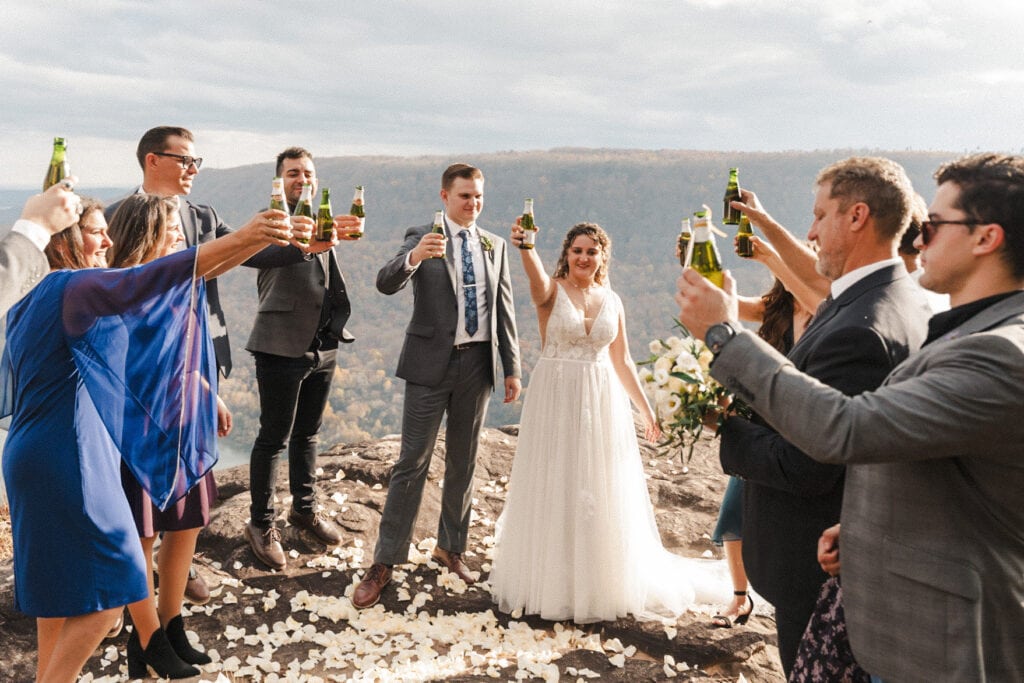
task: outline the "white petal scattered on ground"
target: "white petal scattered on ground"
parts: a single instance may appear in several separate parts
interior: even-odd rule
[[[620,668],[624,667],[625,661],[625,656],[621,653],[612,656],[608,658],[609,663],[614,666]]]
[[[610,652],[619,653],[623,652],[624,648],[621,642],[618,638],[613,638],[604,642],[603,646],[605,650]]]

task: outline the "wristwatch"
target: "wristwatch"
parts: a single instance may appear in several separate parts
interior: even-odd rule
[[[735,337],[739,330],[735,324],[730,321],[726,321],[709,327],[705,336],[705,342],[707,346],[716,357],[728,342]]]

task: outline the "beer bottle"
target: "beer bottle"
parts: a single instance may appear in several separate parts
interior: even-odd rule
[[[44,191],[58,183],[70,174],[69,167],[66,158],[66,150],[65,139],[62,137],[54,137],[53,150],[47,173],[44,180],[43,187]]]
[[[730,202],[741,200],[739,183],[738,182],[738,168],[730,168],[729,179],[724,197],[724,202],[723,223],[730,225],[739,225],[741,212],[737,209],[731,207]]]
[[[753,231],[749,220],[746,214],[742,214],[740,220],[737,236],[736,252],[740,257],[749,258],[753,257],[753,245],[750,239],[753,235]]]
[[[441,209],[435,212],[432,230],[432,232],[444,235],[444,228],[443,217],[444,213]],[[430,258],[441,258],[441,256],[433,256]]]
[[[710,226],[710,219],[706,211],[701,210],[695,213],[694,230],[694,247],[690,266],[707,279],[720,288],[724,286],[724,273],[721,266],[721,260]]]
[[[537,230],[534,218],[533,198],[526,198],[524,205],[524,210],[521,218],[520,225],[524,232],[522,242],[519,246],[520,249],[534,249],[535,245]]]
[[[686,262],[688,246],[693,237],[690,218],[683,218],[681,222],[681,230],[677,242],[679,253],[679,257],[680,265],[684,267],[688,265]]]
[[[275,177],[272,182],[271,196],[269,208],[289,213],[285,198],[284,191],[283,179],[279,177]]]
[[[356,186],[349,214],[358,217],[360,220],[358,231],[348,233],[349,236],[356,239],[361,238],[364,234],[365,220],[364,197],[364,191],[363,186]]]
[[[300,197],[293,214],[295,216],[304,216],[309,218],[313,218],[312,201],[312,184],[307,182],[303,184]],[[298,241],[304,244],[308,244],[308,240],[300,239]]]
[[[323,188],[321,200],[317,216],[316,227],[314,238],[318,241],[331,241],[333,237],[333,213],[330,201],[329,192],[329,188]]]

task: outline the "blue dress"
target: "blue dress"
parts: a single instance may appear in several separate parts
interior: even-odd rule
[[[13,415],[2,461],[10,505],[14,547],[15,597],[18,609],[33,617],[69,617],[128,604],[148,596],[144,557],[130,510],[120,485],[120,462],[122,458],[151,496],[165,508],[183,495],[216,462],[216,373],[207,325],[204,283],[193,279],[195,248],[135,268],[112,270],[93,269],[52,273],[9,312],[6,345],[0,367],[0,416]]]

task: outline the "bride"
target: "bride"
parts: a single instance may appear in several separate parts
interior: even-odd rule
[[[581,222],[567,232],[553,278],[545,273],[536,249],[520,249],[539,321],[543,350],[532,374],[522,414],[518,446],[513,465],[506,504],[497,524],[493,566],[489,581],[500,611],[521,611],[552,620],[572,620],[578,623],[614,620],[630,613],[639,618],[676,617],[696,602],[711,603],[730,592],[723,563],[678,557],[663,548],[657,531],[636,438],[630,400],[639,411],[648,441],[661,436],[655,416],[644,394],[629,353],[622,302],[606,283],[612,241],[600,226]],[[517,246],[523,242],[523,231],[517,221],[510,240]]]

